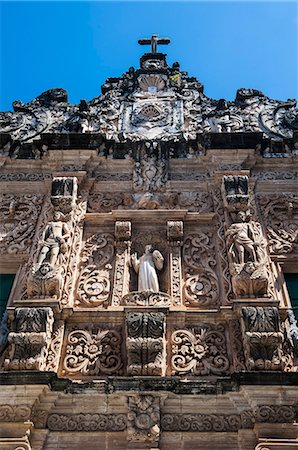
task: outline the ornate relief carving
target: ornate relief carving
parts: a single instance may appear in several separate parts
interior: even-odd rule
[[[268,260],[266,248],[267,244],[262,232],[261,226],[258,222],[250,221],[250,217],[243,211],[239,211],[236,215],[236,222],[229,227],[226,233],[230,271],[232,275],[232,283],[235,296],[266,296],[268,292],[269,276],[267,265],[268,265]]]
[[[61,299],[61,304],[64,306],[72,304],[72,300],[74,295],[75,281],[75,275],[77,270],[78,262],[78,258],[80,254],[81,245],[83,230],[83,218],[85,214],[87,205],[86,197],[84,194],[82,201],[78,204],[76,208],[73,212],[73,218],[71,230],[70,251],[67,260],[64,283]]]
[[[298,251],[298,196],[291,194],[281,194],[269,195],[257,195],[258,201],[261,211],[269,243],[269,249],[271,254],[282,255]]]
[[[241,414],[167,414],[163,414],[161,420],[161,425],[162,431],[183,432],[236,432],[241,429],[246,428],[253,428],[254,422],[253,414],[249,411],[245,411]]]
[[[174,331],[171,336],[172,354],[171,362],[173,374],[184,374],[189,373],[195,375],[207,375],[212,374],[219,375],[225,373],[229,370],[230,363],[227,354],[225,333],[225,329],[223,325],[211,326],[206,323],[190,329],[183,329]]]
[[[187,209],[192,212],[199,212],[204,213],[213,212],[214,209],[212,199],[209,193],[205,192],[184,192],[180,193],[176,192],[142,192],[138,193],[108,192],[96,192],[90,194],[88,200],[88,212],[93,213],[104,213],[119,209],[134,209],[143,209],[147,210],[156,209]]]
[[[171,293],[172,301],[174,305],[178,305],[182,304],[182,279],[181,248],[183,241],[183,221],[167,221],[167,235],[170,252],[170,281]]]
[[[77,177],[55,177],[52,183],[51,202],[56,210],[63,212],[65,214],[69,213],[75,208],[77,197]]]
[[[4,368],[7,370],[45,370],[47,353],[50,341],[53,323],[53,313],[51,309],[47,307],[41,308],[34,308],[17,308],[15,311],[15,319],[12,325],[13,329],[8,336],[8,342],[9,344],[7,358],[4,362]]]
[[[284,336],[280,329],[280,322],[278,309],[275,307],[242,307],[242,313],[243,317],[244,351],[246,359],[246,364],[249,370],[284,370],[285,362],[282,351],[282,345],[284,340]]]
[[[26,421],[30,419],[31,411],[31,407],[27,405],[19,404],[21,405],[15,405],[4,404],[0,405],[0,422],[22,422]]]
[[[46,371],[52,371],[57,372],[58,370],[59,363],[61,350],[63,342],[64,331],[65,325],[63,321],[57,323],[52,334],[50,345],[48,351],[46,367]]]
[[[289,423],[294,422],[297,418],[297,411],[295,406],[279,405],[260,405],[255,408],[253,412],[257,423]]]
[[[88,200],[88,212],[95,213],[100,213],[109,212],[114,209],[118,209],[119,205],[123,206],[124,198],[125,198],[125,194],[119,192],[115,193],[109,192],[111,193],[96,192],[98,193],[90,193]],[[131,196],[129,196],[129,201],[132,201]]]
[[[224,199],[226,208],[230,211],[234,211],[245,210],[248,208],[249,201],[248,188],[248,177],[239,175],[236,176],[232,175],[228,175],[223,177],[223,183]]]
[[[121,335],[118,330],[102,329],[97,329],[95,333],[89,328],[70,331],[67,337],[67,342],[66,353],[63,362],[63,373],[68,376],[74,376],[78,374],[87,375],[112,375],[121,374],[122,369],[121,344]]]
[[[206,192],[181,192],[178,198],[178,202],[181,208],[189,209],[187,211],[204,213],[213,212],[214,208],[212,198],[210,194]]]
[[[1,253],[15,254],[24,253],[29,253],[34,235],[37,222],[40,215],[43,201],[43,195],[22,195],[2,194],[0,197],[0,249]]]
[[[229,269],[227,250],[225,240],[225,218],[222,197],[220,190],[216,189],[213,193],[213,198],[217,220],[218,225],[217,232],[218,251],[222,272],[222,279],[223,285],[226,295],[226,299],[229,304],[232,294],[232,290],[231,277]]]
[[[245,361],[243,345],[243,341],[240,321],[236,319],[229,322],[231,341],[230,339],[232,351],[233,365],[235,371],[245,370]]]
[[[16,172],[18,173],[12,172],[14,173],[1,173],[0,176],[0,181],[41,181],[47,179],[51,179],[51,174],[49,173],[30,173],[26,172],[22,173],[23,172]]]
[[[294,180],[298,178],[298,172],[293,171],[262,171],[258,171],[256,170],[251,174],[258,179],[265,180],[275,180],[279,179],[284,180]]]
[[[248,410],[244,411],[239,414],[165,414],[161,415],[161,427],[162,431],[183,432],[236,432],[241,429],[253,429],[256,423],[293,423],[297,415],[294,406],[278,405],[261,405],[254,408],[252,411]]]
[[[36,262],[33,266],[31,275],[28,279],[27,284],[27,292],[29,297],[37,297],[54,296],[59,297],[62,287],[62,280],[64,273],[63,268],[66,262],[66,255],[69,251],[70,247],[71,230],[69,225],[66,221],[67,217],[62,213],[55,210],[53,220],[46,225],[43,234],[42,239],[39,243],[39,250],[36,258]]]
[[[136,395],[128,397],[128,407],[127,440],[135,442],[144,442],[157,443],[160,436],[160,398],[149,395]]]
[[[130,254],[131,242],[131,222],[127,221],[117,221],[115,224],[116,250],[115,268],[114,277],[114,281],[112,299],[112,305],[121,305],[123,295],[127,294],[129,290],[129,284],[130,280],[129,271]]]
[[[125,431],[127,424],[126,414],[97,414],[85,413],[71,414],[67,415],[54,413],[48,416],[47,425],[50,431],[61,432],[90,432],[109,431],[114,432]]]
[[[159,191],[165,188],[168,178],[168,166],[166,160],[162,158],[158,159],[156,155],[148,155],[145,151],[143,156],[140,160],[135,162],[134,170],[133,175],[133,187],[134,191],[139,191],[150,192]]]
[[[128,306],[148,306],[169,307],[171,304],[171,297],[167,294],[162,292],[154,293],[150,291],[144,291],[142,292],[131,292],[123,297],[122,304]]]
[[[183,258],[185,265],[184,271],[185,273],[185,283],[184,285],[185,301],[188,306],[213,306],[217,304],[219,293],[219,288],[218,279],[215,270],[216,265],[215,252],[215,248],[213,240],[213,234],[209,232],[207,233],[202,232],[199,234],[192,234],[186,236],[183,247]]]
[[[127,371],[129,375],[164,375],[165,371],[165,317],[163,313],[128,313],[126,317],[126,321],[127,337],[126,341],[128,362],[128,366]]]
[[[106,306],[110,295],[111,287],[111,274],[114,255],[114,239],[112,235],[108,233],[97,233],[88,238],[82,251],[81,256],[81,266],[77,292],[78,296],[76,304],[80,306]]]

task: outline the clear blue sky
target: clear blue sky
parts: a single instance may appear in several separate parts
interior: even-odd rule
[[[10,110],[12,100],[30,101],[44,91],[54,87],[64,87],[68,92],[70,102],[77,103],[81,98],[89,100],[100,94],[100,86],[108,76],[119,76],[132,65],[138,67],[139,59],[145,48],[138,45],[137,40],[155,33],[171,39],[171,45],[162,48],[168,55],[168,62],[180,61],[182,70],[187,70],[190,76],[196,76],[205,86],[205,92],[208,96],[233,100],[237,89],[241,87],[253,87],[261,90],[270,97],[277,99],[297,98],[297,2],[224,2],[186,2],[182,1],[116,2],[22,2],[4,1],[0,3],[1,23],[1,50],[0,111]]]

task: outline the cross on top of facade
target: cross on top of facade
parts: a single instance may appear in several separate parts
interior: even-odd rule
[[[170,39],[168,38],[158,38],[158,36],[157,34],[153,34],[150,38],[137,40],[140,45],[151,45],[151,53],[155,54],[156,52],[157,54],[157,45],[159,44],[166,45],[170,43]]]

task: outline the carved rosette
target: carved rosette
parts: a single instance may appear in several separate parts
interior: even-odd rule
[[[127,439],[133,442],[141,442],[154,444],[158,443],[160,435],[160,398],[149,395],[137,395],[128,397],[128,408]]]
[[[76,303],[79,306],[90,307],[107,306],[111,290],[112,265],[114,256],[114,239],[112,235],[108,233],[97,233],[88,238],[83,249],[81,256],[81,268],[78,285],[78,295]]]
[[[279,194],[263,195],[259,194],[257,198],[267,235],[270,253],[274,255],[283,255],[291,253],[298,253],[298,196],[293,194]]]
[[[209,232],[193,233],[186,236],[183,247],[184,275],[184,290],[185,302],[187,306],[198,307],[206,306],[213,307],[217,305],[219,296],[219,284],[216,269],[215,247],[213,239],[213,234]]]
[[[67,336],[67,341],[65,355],[63,361],[63,375],[74,377],[77,375],[114,375],[121,374],[123,366],[121,352],[121,335],[118,330],[106,329],[97,329],[95,333],[90,329],[86,327],[85,329],[79,329],[71,331]]]
[[[187,329],[180,329],[173,332],[171,336],[171,349],[172,353],[171,364],[173,374],[180,374],[207,375],[213,374],[220,375],[228,372],[230,364],[227,353],[225,331],[224,325],[211,326],[207,324],[202,325]]]

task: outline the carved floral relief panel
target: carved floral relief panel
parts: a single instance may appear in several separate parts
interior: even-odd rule
[[[60,362],[60,371],[63,376],[78,378],[86,376],[122,375],[123,371],[123,367],[122,344],[123,340],[121,328],[107,325],[108,324],[87,325],[86,324],[69,327],[64,338],[64,346],[62,358]]]
[[[132,210],[141,209],[147,210],[164,209],[186,209],[192,212],[210,213],[214,210],[212,198],[208,192],[192,192],[188,191],[180,192],[173,191],[161,192],[150,191],[140,192],[95,192],[90,193],[88,200],[88,213],[106,213],[113,210],[124,209]],[[172,175],[175,179],[175,174]]]
[[[0,197],[0,250],[2,254],[11,254],[16,255],[21,253],[24,254],[28,254],[30,249],[35,232],[38,219],[40,215],[43,202],[43,195],[29,194],[25,195],[1,194]]]
[[[227,349],[226,329],[223,324],[194,323],[180,329],[176,329],[171,333],[170,340],[170,352],[171,350],[170,360],[171,370],[173,375],[179,375],[188,374],[197,376],[212,375],[221,375],[229,372],[230,368],[230,362]]]
[[[293,253],[298,253],[298,196],[292,193],[283,194],[259,194],[257,197],[258,204],[261,212],[261,216],[265,226],[268,240],[270,253],[276,255],[283,255]]]
[[[219,282],[217,274],[217,266],[216,253],[213,233],[202,229],[185,235],[182,251],[183,263],[184,289],[184,293],[185,305],[193,307],[217,307],[219,299]]]
[[[113,234],[105,232],[96,232],[87,237],[81,252],[79,274],[77,288],[77,295],[75,303],[79,307],[90,307],[107,306],[110,298],[114,259],[114,238]]]

